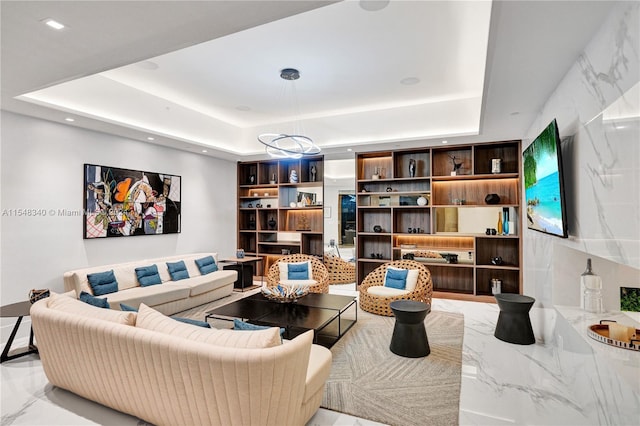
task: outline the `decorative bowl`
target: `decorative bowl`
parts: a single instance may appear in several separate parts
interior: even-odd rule
[[[278,285],[269,287],[264,286],[260,289],[262,293],[267,299],[281,303],[292,303],[305,296],[309,293],[309,285],[289,285],[283,286],[279,284]]]

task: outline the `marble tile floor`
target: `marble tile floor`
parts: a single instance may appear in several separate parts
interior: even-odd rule
[[[535,345],[522,346],[506,343],[494,338],[493,333],[498,314],[498,305],[481,303],[434,299],[432,309],[464,313],[465,317],[462,378],[459,421],[461,425],[555,425],[638,424],[640,403],[637,388],[628,389],[614,374],[597,376],[599,380],[589,380],[596,377],[587,370],[594,357],[587,351],[569,352],[569,358],[553,344],[538,341]],[[1,383],[0,425],[146,425],[143,421],[84,399],[48,384],[37,356],[27,356],[0,365]],[[320,408],[306,426],[349,425],[371,426],[380,424]],[[556,318],[555,310],[532,309],[531,313],[532,323],[548,322],[552,328]],[[354,294],[353,285],[332,286],[331,292],[338,294]],[[586,378],[593,388],[583,385],[576,377]],[[623,392],[622,402],[612,402],[618,392]]]

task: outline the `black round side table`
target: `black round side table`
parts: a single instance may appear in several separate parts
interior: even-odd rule
[[[400,356],[413,358],[424,357],[430,354],[430,349],[427,335],[424,323],[424,319],[431,309],[430,305],[426,303],[408,300],[398,300],[390,303],[390,307],[393,312],[396,319],[393,333],[390,345],[390,350],[395,354]]]
[[[497,338],[506,342],[524,345],[535,344],[535,338],[529,316],[529,312],[536,299],[531,297],[517,294],[502,293],[495,295],[500,311],[494,335]]]

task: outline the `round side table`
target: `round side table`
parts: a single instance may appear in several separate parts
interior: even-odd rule
[[[431,309],[430,305],[426,303],[408,300],[398,300],[390,303],[390,307],[395,317],[395,322],[394,329],[390,345],[390,350],[395,354],[400,356],[413,358],[424,357],[430,354],[430,349],[427,335],[424,323],[424,319]]]
[[[529,312],[536,299],[531,297],[517,294],[502,293],[495,295],[500,311],[494,335],[497,338],[506,342],[524,345],[535,344],[535,338],[529,316]]]
[[[20,325],[24,316],[30,316],[31,301],[23,301],[0,307],[0,317],[17,317],[18,319],[0,356],[0,363],[30,354],[37,354],[38,350],[33,341],[34,338],[33,327],[30,331],[29,344],[25,351],[10,355],[9,352]]]

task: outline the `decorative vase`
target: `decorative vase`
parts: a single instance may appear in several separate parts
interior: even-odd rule
[[[251,184],[255,184],[255,182],[256,178],[254,174],[251,174],[249,177],[249,183]]]
[[[240,259],[245,257],[245,254],[243,249],[239,248],[236,252],[236,257]]]
[[[416,167],[416,163],[414,159],[409,159],[409,177],[415,177]]]
[[[502,235],[503,231],[503,227],[502,212],[498,212],[497,232],[498,235]]]
[[[270,184],[274,184],[277,183],[276,175],[274,172],[271,177]]]
[[[503,208],[503,235],[508,235],[509,233],[509,212],[508,208]]]
[[[581,307],[588,312],[599,313],[603,312],[602,289],[602,282],[601,277],[592,272],[591,258],[587,258],[587,268],[581,276],[581,286],[582,292],[581,303]]]
[[[268,226],[270,230],[276,229],[275,228],[277,223],[275,219],[272,217],[271,217],[268,222]]]
[[[298,176],[296,170],[294,169],[295,170],[291,170],[289,178],[291,184],[292,183],[298,183]]]
[[[311,182],[315,182],[316,181],[317,173],[317,169],[315,165],[312,165],[310,168],[310,180]]]
[[[501,167],[502,163],[502,159],[496,158],[495,158],[491,160],[492,164],[491,171],[493,174],[497,174],[501,173],[502,169]]]
[[[379,167],[375,167],[374,170],[374,172],[372,176],[372,180],[376,180],[380,179],[380,169]]]
[[[375,225],[373,228],[374,232],[379,233],[383,232],[382,231],[382,227],[379,225]]]

